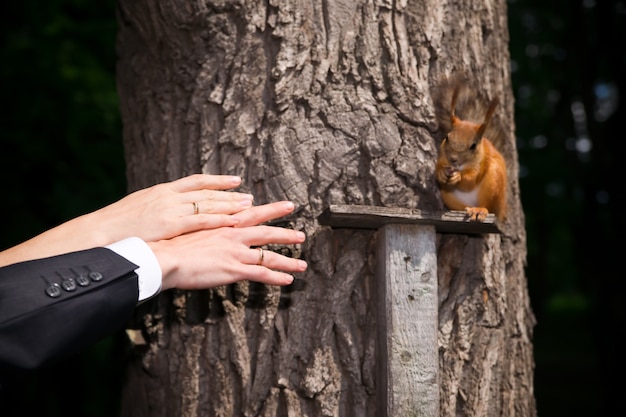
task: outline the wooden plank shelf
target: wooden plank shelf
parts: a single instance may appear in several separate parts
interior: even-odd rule
[[[377,229],[386,224],[401,224],[434,225],[437,233],[476,234],[501,233],[495,214],[488,214],[484,222],[470,221],[464,211],[447,211],[439,212],[405,208],[357,205],[330,205],[318,218],[319,224],[339,228],[354,228]]]

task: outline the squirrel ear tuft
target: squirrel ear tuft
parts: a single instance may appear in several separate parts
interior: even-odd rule
[[[460,88],[460,84],[457,84],[454,89],[453,92],[451,100],[451,106],[450,110],[451,120],[453,124],[459,120],[456,115],[456,104],[458,97]]]
[[[483,123],[479,127],[476,134],[476,141],[480,141],[486,129],[486,128],[494,113],[499,101],[496,97],[490,103],[485,116]]]
[[[494,98],[490,103],[483,122],[483,125],[487,125],[488,123],[492,117],[499,102],[498,98]]]

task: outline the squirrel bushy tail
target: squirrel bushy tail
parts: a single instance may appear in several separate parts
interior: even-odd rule
[[[434,85],[431,90],[431,94],[433,99],[436,118],[439,129],[437,139],[440,141],[448,132],[452,130],[451,117],[451,105],[453,96],[456,89],[457,93],[454,111],[460,119],[479,124],[483,122],[489,106],[490,102],[480,89],[475,87],[477,84],[470,79],[466,74],[460,73],[448,77],[441,80]],[[487,125],[484,134],[493,144],[497,149],[502,149],[505,133],[497,113]]]

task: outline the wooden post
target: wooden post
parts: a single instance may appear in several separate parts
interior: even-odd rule
[[[380,417],[439,417],[438,353],[438,321],[436,233],[463,233],[474,234],[499,232],[495,217],[491,213],[484,222],[469,222],[464,212],[426,212],[410,209],[367,206],[330,206],[319,218],[320,224],[340,228],[359,228],[380,229],[377,253],[377,282],[378,336],[377,387],[380,404],[384,414]]]
[[[382,409],[387,411],[386,416],[438,416],[439,404],[437,330],[438,316],[437,293],[437,264],[435,250],[435,226],[391,224],[383,226],[378,244],[377,264],[378,288],[379,342],[377,380]]]

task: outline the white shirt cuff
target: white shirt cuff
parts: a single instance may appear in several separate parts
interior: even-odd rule
[[[139,266],[136,270],[138,277],[139,295],[138,302],[141,302],[159,293],[161,289],[162,279],[162,271],[155,255],[146,242],[137,237],[130,237],[106,246],[106,247],[135,264]]]

